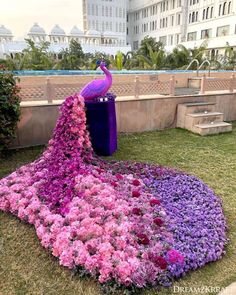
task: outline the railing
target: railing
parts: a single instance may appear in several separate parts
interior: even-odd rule
[[[24,85],[26,84],[19,85],[21,88],[20,95],[22,101],[45,101],[45,100],[49,103],[53,103],[53,101],[62,100],[66,97],[75,93],[79,93],[83,86],[84,88],[84,83],[58,84],[51,82],[50,78],[47,78],[45,84],[39,85]],[[118,97],[122,96],[123,97],[132,96],[130,97],[138,98],[143,95],[167,95],[174,96],[175,92],[175,79],[173,75],[169,81],[162,81],[158,80],[150,81],[143,81],[136,75],[134,82],[118,82],[114,83],[110,91],[115,93]]]
[[[197,59],[193,59],[190,63],[186,69],[186,71],[190,69],[188,68],[190,68],[192,64],[196,63],[197,65],[197,77],[198,75],[199,61]]]
[[[201,83],[200,94],[203,94],[207,92],[218,91],[229,91],[230,93],[234,92],[235,89],[236,91],[236,81],[234,73],[229,79],[225,78],[207,78],[204,74],[201,80]]]
[[[197,68],[196,70],[197,74],[197,78],[199,75],[199,71],[203,66],[203,65],[207,63],[208,65],[208,76],[210,76],[210,68],[211,64],[209,60],[205,60],[200,64],[202,65],[199,65],[199,61],[197,59],[193,59],[190,63],[186,69],[186,71],[190,68],[193,63],[196,63],[197,64]]]
[[[204,60],[201,64],[198,69],[198,73],[199,71],[203,66],[204,64],[208,64],[208,75],[210,78],[210,68],[211,64],[209,60]]]

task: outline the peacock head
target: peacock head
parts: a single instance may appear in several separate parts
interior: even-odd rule
[[[101,62],[100,60],[97,60],[96,63],[97,66],[100,66]]]
[[[102,61],[98,60],[96,61],[96,65],[102,67],[106,67],[107,66],[105,62],[106,61]]]

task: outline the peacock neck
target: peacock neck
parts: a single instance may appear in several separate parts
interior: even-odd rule
[[[109,84],[110,86],[112,83],[112,76],[109,70],[105,67],[101,67],[102,71],[104,72],[106,76],[105,81],[107,81]]]

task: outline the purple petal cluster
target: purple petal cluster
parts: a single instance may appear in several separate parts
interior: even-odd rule
[[[162,204],[169,219],[168,228],[173,234],[174,238],[174,248],[184,255],[185,259],[184,263],[181,265],[168,266],[172,276],[179,277],[184,274],[189,270],[194,270],[205,265],[207,263],[220,259],[225,252],[224,248],[227,242],[226,231],[226,220],[224,216],[221,201],[210,188],[195,176],[189,175],[183,173],[169,168],[165,168],[143,163],[121,162],[103,163],[108,169],[112,169],[116,173],[122,171],[125,173],[132,173],[137,177],[141,178],[150,190]]]
[[[71,269],[81,268],[104,284],[115,284],[129,288],[141,288],[158,285],[170,286],[172,278],[182,276],[188,271],[197,268],[223,257],[226,240],[226,224],[220,200],[204,183],[195,177],[170,169],[143,163],[117,162],[108,162],[96,157],[93,153],[87,129],[83,98],[77,94],[67,98],[60,110],[61,114],[59,118],[52,138],[46,150],[40,158],[31,164],[24,166],[0,181],[0,210],[11,213],[35,226],[36,232],[43,246],[51,251],[54,256],[58,257],[60,264]],[[109,93],[106,99],[115,99]]]

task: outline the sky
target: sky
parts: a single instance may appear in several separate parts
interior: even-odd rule
[[[6,27],[11,30],[16,40],[24,38],[31,27],[36,22],[45,29],[46,33],[50,33],[49,32],[55,24],[59,24],[67,34],[75,24],[79,27],[79,23],[80,23],[78,14],[79,8],[79,4],[80,0],[0,0],[0,25],[4,25]]]

